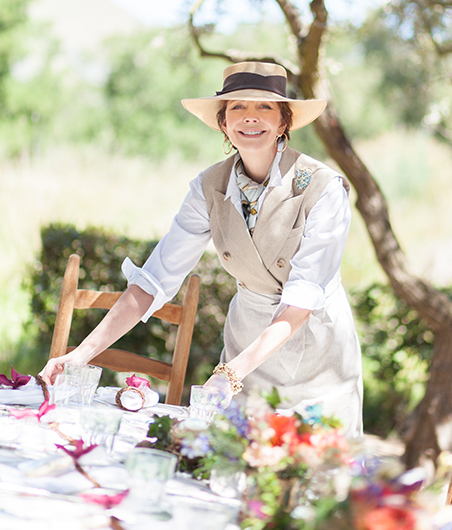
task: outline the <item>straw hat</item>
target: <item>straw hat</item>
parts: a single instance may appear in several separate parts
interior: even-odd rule
[[[223,89],[214,96],[201,98],[187,99],[182,100],[183,106],[214,130],[220,131],[216,116],[223,100],[262,101],[288,102],[293,113],[293,122],[291,130],[296,130],[310,123],[318,117],[327,105],[325,100],[296,100],[287,98],[286,93],[287,74],[284,68],[276,64],[257,62],[241,62],[228,67],[223,72]]]

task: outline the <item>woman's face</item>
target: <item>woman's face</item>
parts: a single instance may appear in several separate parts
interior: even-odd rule
[[[234,146],[242,153],[245,151],[261,152],[266,151],[275,151],[275,138],[282,135],[286,127],[278,103],[261,101],[262,102],[233,100],[235,101],[228,101],[223,125],[223,129]]]

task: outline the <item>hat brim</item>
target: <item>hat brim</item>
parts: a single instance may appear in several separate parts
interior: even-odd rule
[[[229,100],[287,102],[290,106],[293,113],[293,121],[290,131],[299,129],[307,125],[313,121],[322,113],[326,106],[327,102],[319,99],[307,100],[296,100],[284,97],[269,91],[250,89],[243,89],[216,96],[200,98],[186,99],[182,100],[183,106],[190,112],[214,130],[220,131],[217,121],[217,114],[221,106],[222,101]]]

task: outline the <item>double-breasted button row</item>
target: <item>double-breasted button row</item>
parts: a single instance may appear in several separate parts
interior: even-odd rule
[[[282,268],[284,268],[286,264],[285,260],[282,258],[280,258],[276,263],[277,267]]]

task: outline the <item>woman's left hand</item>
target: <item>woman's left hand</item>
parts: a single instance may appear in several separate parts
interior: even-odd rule
[[[228,378],[223,374],[214,374],[207,380],[204,386],[213,387],[217,388],[224,392],[226,397],[223,403],[225,408],[227,408],[232,400],[233,394]]]

